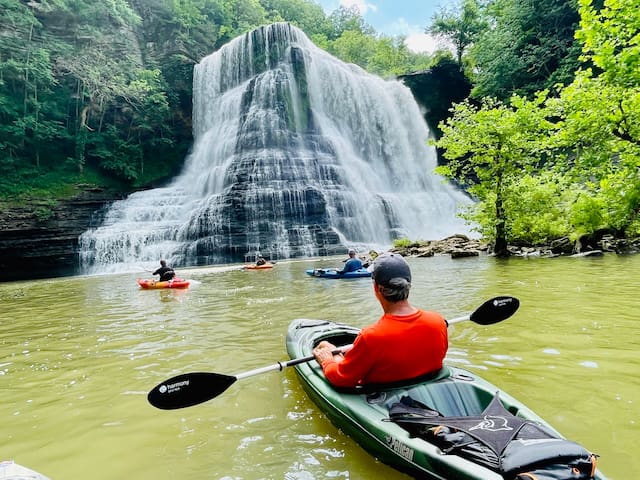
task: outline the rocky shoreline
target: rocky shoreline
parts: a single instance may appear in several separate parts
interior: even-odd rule
[[[590,236],[584,236],[574,243],[567,238],[555,240],[544,246],[520,246],[512,245],[508,247],[511,256],[518,257],[536,257],[549,258],[561,256],[595,256],[607,253],[626,254],[635,254],[640,253],[640,238],[631,239],[617,238],[608,233],[601,233]],[[449,255],[453,258],[461,258],[492,254],[490,245],[461,234],[456,234],[442,240],[426,241],[417,241],[403,247],[395,247],[391,250],[404,256],[415,257],[431,257],[437,255]]]

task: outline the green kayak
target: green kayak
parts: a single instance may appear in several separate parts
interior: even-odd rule
[[[394,385],[381,385],[347,391],[334,389],[327,381],[316,361],[296,363],[292,363],[308,396],[331,421],[377,459],[417,478],[446,480],[607,479],[595,468],[596,457],[579,445],[566,439],[525,405],[474,373],[449,365],[430,377]],[[327,340],[338,346],[351,344],[359,330],[351,326],[320,320],[297,319],[292,322],[287,330],[286,347],[291,360],[311,356],[313,347],[322,340]]]

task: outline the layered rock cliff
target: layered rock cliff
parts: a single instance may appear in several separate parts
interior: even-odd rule
[[[73,275],[79,272],[78,247],[78,238],[87,229],[100,222],[104,208],[119,197],[103,189],[85,186],[76,197],[58,202],[38,201],[29,202],[21,206],[3,205],[0,209],[0,281],[49,278]]]
[[[221,180],[230,188],[216,193],[219,200],[208,202],[204,210],[190,213],[195,217],[189,229],[183,228],[175,234],[192,243],[190,250],[199,263],[240,260],[257,249],[272,257],[336,254],[343,251],[343,234],[362,242],[372,239],[371,233],[358,233],[359,223],[373,218],[371,213],[358,214],[345,194],[352,190],[344,185],[351,180],[336,157],[336,150],[345,147],[345,140],[334,145],[330,139],[337,133],[347,133],[346,139],[353,140],[353,153],[361,157],[365,170],[355,180],[360,184],[368,177],[376,177],[376,169],[363,163],[380,155],[380,162],[393,167],[381,175],[395,183],[400,181],[393,172],[408,170],[402,161],[414,154],[406,150],[397,150],[397,140],[382,130],[385,120],[380,104],[385,98],[373,94],[365,108],[358,103],[349,109],[345,101],[359,101],[371,93],[373,83],[361,91],[347,75],[365,76],[354,67],[336,62],[339,78],[333,81],[344,83],[321,94],[330,102],[319,117],[312,114],[308,72],[304,61],[305,49],[297,45],[269,49],[261,53],[256,36],[262,32],[272,35],[275,31],[262,29],[247,36],[255,50],[249,52],[255,72],[237,71],[242,82],[254,76],[241,97],[243,115],[239,116],[242,128],[229,156],[237,159],[222,176],[220,167],[207,174],[205,165],[196,168],[192,190],[198,179],[207,179],[207,187]],[[103,190],[86,187],[78,197],[60,202],[35,202],[19,206],[1,206],[0,211],[0,281],[73,275],[80,273],[79,235],[102,223],[107,206],[120,198]],[[438,81],[440,69],[403,79],[424,107],[432,124],[437,122],[427,104],[445,82]],[[412,236],[392,212],[394,198],[390,197],[381,203],[386,221],[375,223],[376,232],[389,228],[389,237]],[[210,122],[219,115],[221,105],[203,103],[198,109],[203,115],[194,119],[205,131],[211,127]],[[317,122],[326,120],[330,110],[344,124],[328,136],[322,136]],[[252,108],[270,88],[260,90],[260,83],[272,88],[277,95],[264,113]],[[268,163],[260,151],[277,152],[283,152]],[[282,54],[285,50],[290,57],[290,67],[282,65]],[[372,122],[358,123],[355,114],[373,118]],[[296,180],[296,175],[305,170],[312,171],[308,178]],[[207,220],[219,216],[232,220],[212,224]],[[377,194],[372,201],[363,202],[368,208],[379,200]],[[204,76],[204,88],[216,79]],[[279,235],[286,237],[286,243],[272,241]],[[202,153],[205,160],[215,154],[210,151]],[[219,144],[228,136],[221,130]],[[366,129],[373,126],[370,137]],[[177,258],[171,262],[186,263]],[[274,125],[264,125],[269,119]]]
[[[202,60],[194,70],[194,146],[181,174],[164,187],[137,193],[113,205],[101,226],[85,233],[81,239],[81,262],[85,272],[125,271],[142,262],[151,262],[163,257],[176,267],[234,262],[259,252],[271,259],[324,255],[341,252],[351,247],[368,248],[390,245],[395,238],[438,238],[468,230],[456,215],[460,206],[471,202],[468,197],[433,172],[437,164],[435,148],[428,146],[429,131],[411,91],[399,81],[382,80],[317,48],[302,31],[284,22],[263,26],[236,39]]]

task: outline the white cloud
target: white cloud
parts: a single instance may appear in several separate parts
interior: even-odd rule
[[[431,36],[427,34],[423,33],[414,33],[406,36],[405,40],[405,44],[409,50],[418,53],[428,53],[430,54],[436,51],[440,46],[438,40]]]
[[[365,15],[369,10],[376,11],[377,9],[376,5],[368,3],[364,0],[340,0],[340,6],[347,8],[355,7],[361,15]]]

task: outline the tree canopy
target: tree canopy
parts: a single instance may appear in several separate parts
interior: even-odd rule
[[[580,23],[576,35],[581,47],[581,67],[576,69],[569,83],[538,91],[529,98],[513,95],[505,100],[483,100],[479,107],[466,102],[455,107],[450,118],[441,125],[444,135],[437,144],[445,150],[450,162],[441,172],[462,182],[471,182],[470,190],[479,201],[467,215],[470,220],[476,221],[485,237],[494,241],[497,254],[506,254],[506,244],[520,241],[539,242],[565,235],[575,239],[605,231],[617,236],[639,236],[640,230],[640,76],[637,34],[640,29],[640,16],[633,0],[607,0],[599,10],[588,0],[579,0]],[[533,74],[531,88],[538,84]]]
[[[458,4],[453,8],[441,7],[439,11],[435,14],[430,25],[424,30],[429,33],[437,37],[441,37],[451,42],[455,49],[456,56],[458,65],[462,66],[462,60],[468,48],[472,46],[478,39],[482,33],[488,29],[488,24],[485,17],[482,15],[481,6],[478,0],[459,0]]]

